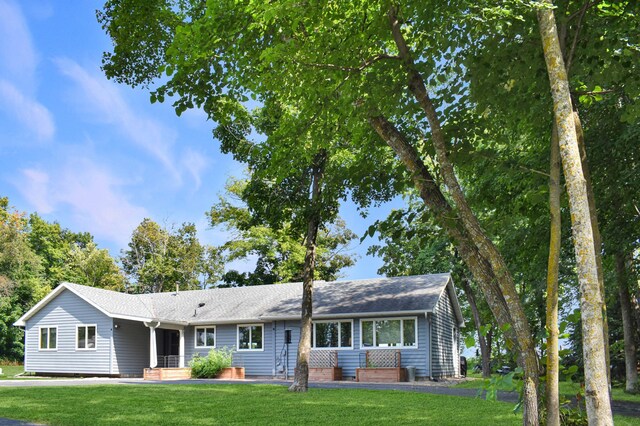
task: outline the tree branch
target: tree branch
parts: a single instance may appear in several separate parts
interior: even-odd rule
[[[569,75],[572,64],[579,35],[581,30],[583,19],[589,7],[598,3],[597,1],[593,3],[586,1],[582,8],[578,12],[578,20],[576,30],[573,39],[571,47],[567,55],[565,63],[566,63],[566,69],[567,75]]]
[[[305,66],[314,68],[327,69],[349,72],[350,73],[360,72],[377,62],[387,59],[400,60],[401,58],[396,55],[383,54],[379,54],[362,62],[362,64],[358,67],[343,66],[334,64],[312,63],[301,62],[294,59],[293,58],[293,62]]]
[[[571,94],[575,96],[592,95],[601,95],[615,93],[620,91],[620,89],[616,88],[614,89],[610,89],[598,91],[581,91],[571,92]]]

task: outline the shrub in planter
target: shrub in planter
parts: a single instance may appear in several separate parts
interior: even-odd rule
[[[229,368],[232,364],[233,348],[224,347],[220,349],[211,349],[207,356],[203,357],[197,354],[193,358],[190,363],[192,377],[197,378],[213,378],[224,368]]]

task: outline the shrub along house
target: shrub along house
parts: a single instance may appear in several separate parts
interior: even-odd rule
[[[295,364],[300,325],[302,283],[297,283],[132,295],[63,282],[15,323],[25,329],[25,371],[34,373],[123,376],[141,376],[144,369],[151,367],[185,367],[195,354],[206,355],[211,348],[234,347],[234,366],[244,367],[247,376],[283,377],[292,375]],[[374,355],[393,352],[397,367],[415,366],[417,377],[446,377],[459,375],[459,332],[463,319],[450,275],[435,274],[418,276],[330,282],[317,281],[314,286],[312,357],[334,359],[345,377],[355,377],[358,367],[372,367]]]

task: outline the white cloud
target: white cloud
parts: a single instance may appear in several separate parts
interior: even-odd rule
[[[48,193],[49,179],[49,175],[41,170],[33,169],[25,169],[21,171],[23,179],[16,183],[19,189],[28,202],[39,212],[45,214],[51,213],[54,209],[50,202]]]
[[[7,114],[12,116],[32,133],[40,140],[48,140],[52,138],[55,132],[55,126],[53,118],[51,114],[47,108],[35,100],[29,98],[8,81],[0,80],[0,108],[4,109]]]
[[[14,183],[23,196],[38,212],[45,213],[58,212],[68,208],[74,223],[74,227],[88,231],[97,237],[112,241],[122,247],[126,245],[133,230],[148,213],[145,208],[132,204],[122,191],[123,183],[107,170],[87,159],[75,158],[64,164],[62,168],[49,174],[37,169],[21,169],[22,180]]]
[[[26,22],[19,6],[13,2],[9,1],[0,0],[0,68],[13,77],[28,86],[32,86],[32,81],[38,61],[37,55],[33,47],[31,36]]]
[[[75,62],[69,59],[56,59],[56,63],[62,74],[68,77],[77,84],[80,91],[81,101],[108,123],[115,125],[121,133],[134,143],[149,153],[169,171],[177,184],[181,184],[181,177],[174,160],[172,153],[172,147],[176,138],[176,133],[156,119],[147,116],[132,109],[121,94],[117,87],[101,75],[92,75],[86,70]]]
[[[209,163],[209,161],[207,157],[201,154],[190,148],[187,148],[184,153],[182,159],[182,163],[183,167],[187,170],[192,177],[194,181],[195,185],[194,190],[199,189],[202,183],[201,176],[203,172],[207,167]]]

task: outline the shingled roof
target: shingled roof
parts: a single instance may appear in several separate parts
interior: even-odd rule
[[[157,321],[182,325],[193,324],[233,323],[293,319],[301,318],[302,283],[293,283],[227,288],[133,295],[68,283],[63,283],[17,321],[16,325],[23,326],[28,319],[62,291],[68,289],[110,317],[146,321]],[[449,273],[415,276],[327,282],[318,280],[314,284],[314,318],[360,317],[376,315],[396,315],[432,312],[444,291],[448,291],[459,323],[464,323]]]

